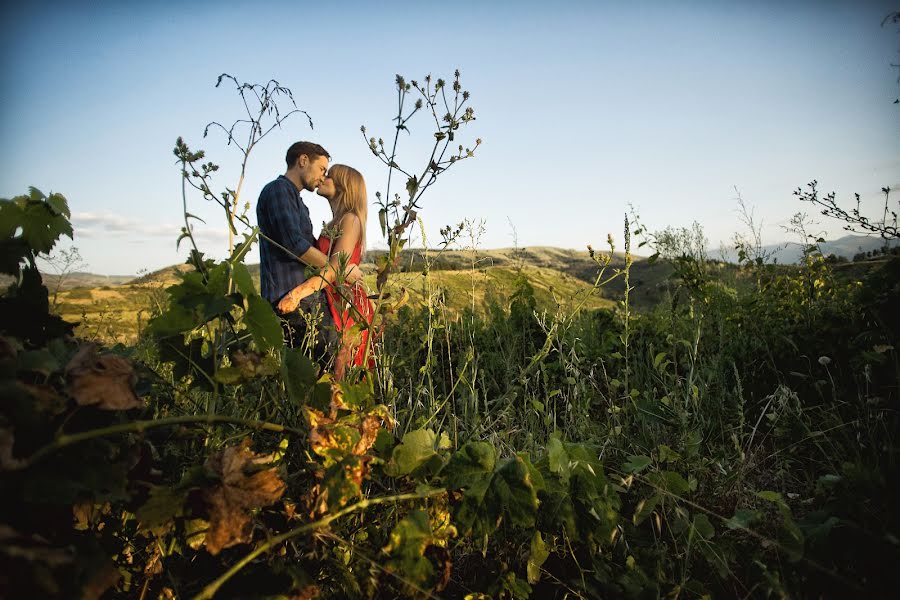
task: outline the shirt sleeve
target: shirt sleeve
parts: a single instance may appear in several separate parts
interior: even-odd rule
[[[260,201],[262,216],[259,223],[263,233],[298,257],[302,255],[311,247],[311,243],[304,235],[304,230],[311,230],[308,213],[298,200],[294,192],[283,186],[273,186],[264,191],[263,197]]]

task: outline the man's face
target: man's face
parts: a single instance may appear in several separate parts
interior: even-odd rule
[[[299,170],[299,177],[304,189],[310,191],[314,191],[322,182],[325,178],[328,166],[328,160],[325,156],[320,156],[311,161],[307,155],[302,155],[298,158]]]

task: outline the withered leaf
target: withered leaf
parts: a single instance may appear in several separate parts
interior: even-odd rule
[[[290,596],[290,600],[313,600],[319,597],[320,593],[320,589],[315,585],[307,585],[302,588],[293,590]]]
[[[99,356],[95,345],[91,344],[82,347],[71,360],[65,369],[68,383],[67,391],[80,406],[93,406],[105,410],[126,410],[143,407],[143,403],[137,397],[133,388],[136,378],[133,368],[129,362],[123,358],[112,355]]]
[[[52,386],[44,384],[34,384],[24,383],[20,381],[16,383],[31,396],[35,401],[35,406],[39,411],[57,415],[65,411],[67,406],[67,400],[59,394],[56,391]]]
[[[250,511],[277,502],[287,487],[279,477],[276,468],[259,470],[260,457],[249,450],[250,440],[246,438],[239,446],[227,448],[211,456],[205,464],[207,470],[221,478],[221,484],[204,493],[204,498],[209,507],[209,529],[206,533],[205,545],[210,554],[218,554],[222,549],[250,541]]]
[[[369,472],[369,462],[373,460],[371,456],[363,456],[349,455],[317,474],[323,481],[312,488],[310,492],[314,507],[311,516],[317,513],[323,514],[347,505],[349,501],[360,496],[362,492],[362,484]]]
[[[122,575],[112,562],[107,560],[101,568],[94,572],[83,589],[81,597],[84,600],[97,600],[110,588],[117,584]]]

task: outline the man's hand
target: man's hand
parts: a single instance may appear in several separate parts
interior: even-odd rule
[[[277,306],[278,311],[283,314],[287,314],[295,311],[299,307],[300,298],[292,291],[286,294],[279,302]]]
[[[351,285],[355,284],[363,279],[363,272],[356,264],[352,264],[347,267],[349,267],[345,276],[345,281]]]

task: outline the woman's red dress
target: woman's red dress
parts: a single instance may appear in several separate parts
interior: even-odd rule
[[[346,301],[336,290],[333,282],[324,289],[329,307],[335,323],[335,328],[339,334],[354,325],[361,316],[370,325],[374,312],[373,306],[367,295],[362,283],[358,282],[349,289],[349,295],[354,311],[347,306]],[[369,331],[365,328],[361,334],[360,343],[353,356],[351,365],[360,366],[365,365],[365,355]],[[331,239],[323,234],[318,238],[316,247],[328,257],[331,249]],[[359,266],[361,258],[361,244],[357,243],[350,259],[350,263]],[[369,354],[368,368],[374,368],[373,353],[370,349]]]

